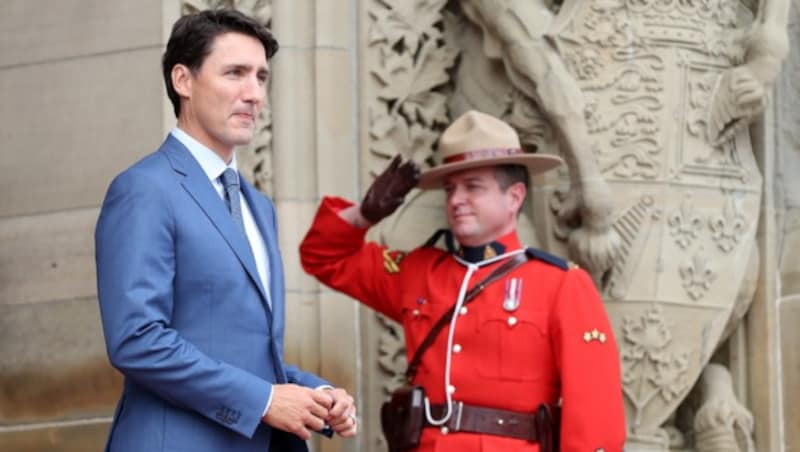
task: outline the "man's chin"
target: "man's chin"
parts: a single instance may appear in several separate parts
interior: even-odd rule
[[[245,146],[251,143],[254,137],[254,133],[241,133],[234,137],[234,142],[236,146]]]
[[[453,236],[459,244],[470,246],[469,243],[474,240],[470,240],[477,235],[477,231],[473,228],[460,227],[456,226],[451,226],[451,229]]]

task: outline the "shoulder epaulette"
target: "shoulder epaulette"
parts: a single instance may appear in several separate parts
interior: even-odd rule
[[[530,247],[526,248],[526,254],[530,257],[528,258],[539,260],[559,268],[566,271],[577,266],[561,258],[543,251]]]

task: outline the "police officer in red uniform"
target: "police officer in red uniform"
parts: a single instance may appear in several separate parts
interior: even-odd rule
[[[459,117],[440,137],[439,151],[444,163],[420,175],[413,162],[401,163],[397,157],[373,183],[360,205],[338,198],[325,198],[299,250],[304,269],[328,286],[345,293],[403,325],[409,361],[440,317],[452,308],[455,313],[423,354],[412,383],[424,387],[424,421],[417,451],[540,451],[533,415],[542,404],[561,404],[560,451],[620,452],[626,437],[618,353],[612,330],[598,292],[586,272],[554,256],[522,246],[516,232],[517,215],[526,197],[529,175],[546,171],[560,165],[558,157],[524,153],[514,130],[502,120],[472,110]],[[444,234],[449,251],[429,244],[405,253],[364,240],[367,228],[393,212],[412,188],[446,190],[446,215],[451,230]],[[467,292],[504,263],[524,256],[523,262],[468,300]]]

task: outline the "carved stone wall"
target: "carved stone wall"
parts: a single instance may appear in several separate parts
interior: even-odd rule
[[[438,135],[450,121],[446,106],[450,87],[450,70],[456,61],[457,51],[448,41],[445,19],[446,0],[367,0],[362,5],[363,28],[361,73],[364,81],[362,102],[366,110],[367,135],[361,156],[362,178],[360,193],[364,192],[375,174],[381,170],[393,155],[400,153],[424,166],[433,165],[433,155]],[[367,333],[364,350],[368,370],[363,393],[365,416],[365,450],[382,450],[385,446],[377,416],[381,404],[392,390],[402,383],[406,364],[404,336],[399,325],[363,308],[362,324]],[[412,192],[411,212],[405,208],[383,222],[381,226],[370,232],[371,238],[393,246],[408,249],[432,231],[437,216],[420,215],[421,211],[437,203],[424,193]],[[425,220],[400,224],[399,220],[413,211],[411,217]]]
[[[0,2],[0,147],[0,386],[0,450],[31,451],[99,450],[104,441],[121,379],[107,364],[97,310],[91,235],[104,190],[113,175],[155,148],[174,122],[157,65],[171,25],[183,11],[232,5],[271,25],[282,46],[273,62],[270,101],[263,112],[255,143],[237,151],[242,172],[276,201],[287,282],[287,360],[347,388],[358,398],[362,435],[356,440],[311,441],[316,451],[382,451],[378,408],[405,368],[404,341],[399,327],[318,284],[300,271],[296,249],[323,194],[358,199],[389,157],[399,152],[427,166],[434,163],[436,139],[449,120],[469,107],[489,112],[514,124],[528,148],[565,155],[567,148],[545,100],[519,78],[509,77],[503,56],[488,57],[484,30],[463,12],[468,0],[217,0],[73,1],[9,0]],[[797,4],[790,14],[791,53],[762,122],[718,146],[708,144],[709,110],[726,71],[745,58],[736,40],[763,1],[595,0],[529,1],[549,22],[546,41],[581,95],[589,152],[615,197],[612,231],[620,238],[620,256],[600,281],[621,347],[633,451],[646,447],[688,450],[734,447],[726,430],[733,419],[747,432],[748,411],[754,413],[751,440],[759,451],[792,451],[800,445],[800,358],[796,325],[800,323],[800,206],[797,72],[800,60]],[[567,256],[574,231],[557,218],[575,174],[562,170],[539,180],[521,221],[523,241]],[[409,203],[370,233],[370,238],[404,249],[413,248],[444,224],[441,193],[413,192]],[[759,260],[749,259],[755,243]]]
[[[774,167],[765,166],[761,153],[771,153],[775,143],[761,144],[760,128],[752,138],[744,126],[729,130],[726,139],[715,139],[714,119],[731,70],[745,62],[745,38],[753,26],[758,4],[732,1],[703,2],[655,1],[569,1],[547,6],[554,16],[548,33],[559,57],[577,83],[585,103],[585,119],[599,173],[609,184],[614,201],[613,231],[622,240],[612,266],[599,281],[620,343],[629,425],[629,450],[726,450],[730,448],[776,450],[776,438],[766,438],[757,425],[755,437],[751,410],[759,410],[748,400],[747,381],[762,361],[749,362],[746,350],[756,350],[740,325],[755,295],[760,306],[777,304],[769,296],[771,283],[758,278],[772,267],[763,261],[764,249],[772,250],[768,230],[757,219],[773,211],[771,194],[762,198],[763,186],[772,182]],[[527,145],[542,152],[565,152],[554,133],[546,99],[531,95],[508,74],[509,60],[487,58],[486,27],[492,19],[473,25],[456,2],[443,9],[444,43],[459,51],[446,85],[447,105],[451,117],[468,108],[477,108],[508,120],[517,128]],[[563,171],[554,178],[546,178],[536,191],[533,209],[536,228],[520,232],[558,254],[571,255],[566,242],[571,233],[558,222],[559,192],[569,192],[569,175]],[[413,194],[411,202],[375,234],[375,238],[400,248],[414,247],[442,222],[442,217],[430,216],[442,202],[434,195]],[[385,391],[398,383],[403,367],[401,330],[380,318],[371,323],[378,350],[366,356],[384,376],[366,392]],[[409,149],[408,133],[388,134],[388,124],[406,124],[406,117],[383,124],[382,112],[397,113],[399,95],[368,94],[364,101],[370,110],[370,158]],[[371,25],[406,12],[390,2],[379,2],[383,16],[370,11]],[[370,60],[369,74],[379,67],[376,93],[386,88],[383,66],[388,59]],[[428,150],[426,139],[422,137],[412,157]],[[775,394],[758,394],[768,399],[775,421]],[[415,24],[430,23],[424,7]],[[771,374],[787,375],[770,360]],[[715,353],[724,366],[710,364]],[[503,40],[499,30],[491,37]],[[402,44],[390,48],[402,53]]]

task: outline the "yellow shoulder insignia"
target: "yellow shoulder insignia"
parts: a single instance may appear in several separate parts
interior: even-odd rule
[[[385,249],[383,252],[384,268],[386,272],[391,274],[398,273],[400,269],[399,265],[404,258],[406,254],[404,252]]]
[[[580,267],[580,266],[574,262],[570,261],[567,261],[569,262],[567,263],[570,270],[575,269],[581,268]]]

